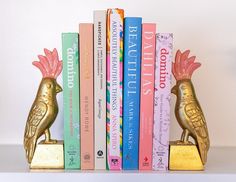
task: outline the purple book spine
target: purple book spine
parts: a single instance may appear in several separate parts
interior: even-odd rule
[[[158,33],[156,36],[156,60],[155,65],[156,63],[155,72],[155,93],[154,100],[155,98],[154,109],[154,117],[153,140],[153,170],[164,171],[168,170],[169,140],[169,136],[170,114],[170,106],[171,84],[171,72],[172,60],[173,38],[173,34],[167,33]]]

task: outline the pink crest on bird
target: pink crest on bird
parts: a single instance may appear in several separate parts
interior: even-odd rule
[[[172,72],[176,80],[191,79],[191,77],[194,71],[201,66],[201,64],[197,62],[195,62],[196,57],[194,56],[189,57],[189,55],[190,51],[188,50],[182,53],[180,52],[182,51],[178,50],[175,57],[175,61],[176,62],[172,63]]]
[[[51,51],[45,48],[44,50],[45,56],[41,55],[38,55],[38,57],[40,61],[34,61],[32,64],[37,67],[41,71],[43,78],[52,78],[56,79],[58,77],[62,70],[62,61],[59,60],[58,53],[55,47],[53,50],[54,51]]]

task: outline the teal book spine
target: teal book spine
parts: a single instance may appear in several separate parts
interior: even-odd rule
[[[62,33],[62,46],[63,68],[63,94],[64,116],[64,145],[65,169],[80,169],[81,165],[80,154],[80,117],[79,112],[80,114],[79,101],[79,58],[78,43],[79,37],[78,33]]]

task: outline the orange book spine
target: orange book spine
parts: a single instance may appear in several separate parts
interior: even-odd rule
[[[94,137],[93,114],[93,59],[93,24],[89,23],[82,23],[79,25],[80,47],[79,45],[80,51],[80,94],[81,128],[81,169],[84,170],[90,169],[94,169]]]

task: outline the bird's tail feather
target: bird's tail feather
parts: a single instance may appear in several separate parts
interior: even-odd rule
[[[24,142],[24,147],[26,152],[26,156],[29,164],[30,162],[31,164],[35,150],[36,145],[36,141],[37,141],[35,137],[32,138],[28,139],[25,139]]]
[[[207,162],[207,155],[209,148],[210,144],[209,139],[208,137],[204,138],[206,139],[198,138],[198,146],[200,153],[201,158],[203,165]]]

